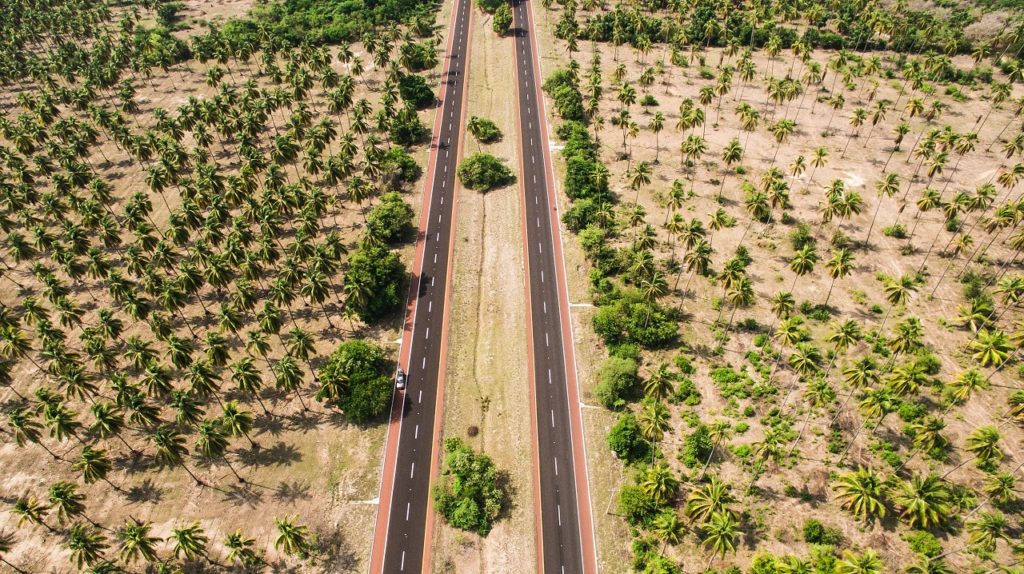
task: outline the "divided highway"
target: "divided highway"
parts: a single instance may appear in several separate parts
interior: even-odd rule
[[[469,37],[470,0],[456,0],[442,74],[442,79],[426,180],[425,206],[421,216],[414,272],[399,361],[407,376],[407,390],[395,392],[385,454],[370,569],[372,573],[429,572],[431,508],[429,486],[435,458],[438,453],[439,408],[443,386],[447,322],[449,259],[451,254],[455,197],[455,176],[460,147]]]
[[[520,183],[523,193],[524,254],[527,264],[527,285],[529,344],[533,366],[531,399],[534,403],[536,508],[538,516],[538,569],[545,574],[595,573],[597,569],[581,412],[576,378],[567,286],[562,256],[545,118],[543,113],[538,61],[530,2],[526,0],[513,0],[520,149]]]

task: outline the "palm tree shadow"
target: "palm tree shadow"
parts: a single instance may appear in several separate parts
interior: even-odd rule
[[[356,557],[339,530],[335,529],[331,533],[318,535],[318,569],[315,571],[324,574],[353,571],[356,567]]]
[[[126,497],[130,503],[158,503],[162,500],[163,494],[163,489],[158,486],[150,479],[146,477],[141,484],[130,487],[126,491]]]
[[[293,503],[299,500],[305,500],[311,498],[310,492],[311,488],[310,485],[304,482],[296,481],[289,483],[285,481],[281,481],[275,490],[273,497],[275,501]]]
[[[302,460],[302,454],[294,445],[280,441],[268,448],[265,447],[259,450],[241,450],[236,453],[241,461],[247,466],[289,466]]]
[[[249,485],[231,485],[223,495],[222,499],[226,502],[230,502],[238,506],[244,506],[253,509],[263,502],[263,493],[253,490]]]

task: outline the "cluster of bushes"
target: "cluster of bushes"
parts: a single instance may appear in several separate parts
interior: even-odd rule
[[[448,478],[434,488],[433,495],[438,511],[451,526],[486,536],[506,503],[508,494],[500,483],[500,474],[489,456],[476,453],[464,442],[458,438],[448,438],[444,444],[443,475]]]
[[[392,361],[388,359],[384,349],[363,340],[352,340],[341,344],[330,357],[327,362],[318,372],[318,380],[322,386],[316,397],[318,401],[333,403],[343,411],[349,420],[358,423],[374,419],[388,410],[392,396],[392,386],[390,372]]]
[[[413,208],[396,192],[391,192],[382,196],[380,203],[373,207],[368,215],[366,224],[368,233],[381,242],[388,243],[399,241],[407,237],[412,228]]]
[[[363,321],[371,322],[399,309],[402,303],[402,286],[405,276],[405,269],[397,253],[376,242],[363,241],[350,257],[345,278],[346,292],[350,293],[347,301]]]
[[[431,105],[435,102],[435,95],[423,77],[417,74],[406,74],[401,77],[398,87],[400,96],[403,100],[416,109],[423,109]]]
[[[543,90],[553,99],[557,113],[564,120],[582,121],[585,117],[582,94],[579,89],[578,80],[569,70],[559,69],[552,73],[545,81],[542,86]]]
[[[644,438],[639,424],[634,414],[630,412],[623,412],[609,431],[607,439],[610,448],[616,457],[628,464],[632,464],[642,461],[648,461],[651,457],[652,445]]]
[[[409,42],[403,43],[400,47],[400,60],[403,66],[411,72],[419,72],[433,68],[437,63],[437,59],[435,46],[429,42]]]
[[[381,175],[382,185],[391,189],[397,189],[406,184],[411,184],[418,180],[422,173],[422,170],[414,158],[401,147],[392,147],[382,156],[381,167]],[[417,119],[417,115],[411,114]]]
[[[470,189],[486,192],[510,184],[515,181],[515,177],[509,167],[493,155],[485,153],[475,153],[466,158],[458,167],[457,174],[463,185]]]
[[[678,328],[678,318],[673,310],[663,308],[655,302],[646,300],[635,290],[618,291],[607,297],[591,321],[595,331],[607,345],[613,346],[625,343],[635,343],[645,348],[663,348],[676,341]]]
[[[319,44],[355,41],[377,28],[390,27],[413,22],[434,10],[436,3],[430,0],[386,0],[380,1],[354,0],[342,2],[324,2],[317,0],[286,0],[261,4],[251,10],[247,18],[228,21],[238,31],[252,34],[253,41],[259,39],[258,30],[262,27],[266,29],[271,37],[278,38],[296,46],[305,43]]]
[[[390,130],[390,136],[392,141],[400,145],[409,146],[421,143],[426,139],[429,134],[429,130],[420,119],[414,109],[403,107],[396,115],[392,122]]]

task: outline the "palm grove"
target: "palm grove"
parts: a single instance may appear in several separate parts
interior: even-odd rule
[[[1019,487],[1024,396],[1018,355],[1024,332],[1017,304],[1022,294],[1019,179],[1024,176],[1020,52],[1024,45],[1020,15],[995,36],[970,40],[963,30],[984,8],[957,10],[947,19],[905,6],[866,2],[655,2],[620,4],[570,0],[545,6],[563,66],[549,73],[543,86],[558,117],[569,209],[562,215],[591,265],[592,325],[610,354],[595,370],[594,399],[615,412],[607,443],[625,466],[625,481],[607,485],[620,526],[607,529],[632,536],[599,540],[600,555],[643,572],[796,572],[841,573],[995,571],[1020,567]]]
[[[94,2],[12,2],[4,6],[0,78],[4,87],[0,125],[0,226],[3,230],[0,283],[0,378],[3,384],[4,442],[48,463],[50,484],[27,483],[3,492],[8,517],[0,541],[0,559],[17,572],[58,566],[24,549],[56,548],[60,559],[89,572],[178,571],[188,563],[251,567],[331,553],[299,516],[284,514],[210,534],[183,515],[167,529],[146,520],[145,506],[133,506],[114,523],[93,502],[118,506],[177,472],[191,497],[212,491],[250,495],[267,487],[246,478],[262,460],[260,433],[294,429],[308,432],[329,420],[360,424],[379,422],[391,399],[390,362],[386,351],[369,339],[392,320],[404,300],[406,272],[395,245],[410,238],[413,211],[399,193],[419,178],[421,167],[408,151],[429,133],[416,112],[434,102],[423,75],[437,65],[432,14],[417,13],[411,33],[384,14],[384,28],[364,28],[359,54],[345,40],[336,48],[289,44],[258,18],[223,32],[213,26],[185,42],[166,27],[149,28],[139,23],[152,13],[164,24],[176,10],[159,3],[126,10]],[[181,94],[180,105],[168,110],[147,103],[162,79],[182,85],[199,76],[207,83],[202,96]],[[36,561],[17,563],[11,551]]]

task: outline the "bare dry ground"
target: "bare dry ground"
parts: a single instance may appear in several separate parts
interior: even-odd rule
[[[385,428],[379,421],[365,426],[349,424],[337,410],[325,408],[311,398],[309,370],[304,391],[306,412],[293,396],[274,391],[269,369],[259,360],[267,386],[260,396],[272,414],[264,415],[260,404],[229,392],[225,398],[238,398],[257,418],[251,437],[257,446],[236,438],[229,450],[228,461],[247,482],[238,484],[228,466],[188,457],[185,462],[208,486],[197,486],[181,468],[157,469],[148,456],[134,463],[125,447],[113,439],[103,444],[115,461],[109,480],[117,490],[102,482],[79,488],[87,497],[87,517],[115,529],[130,519],[153,522],[152,535],[163,538],[174,528],[199,520],[210,540],[210,559],[223,561],[222,538],[239,529],[254,539],[275,572],[364,572],[372,541]],[[78,444],[42,439],[52,451],[69,456],[68,462],[53,461],[37,446],[17,447],[8,439],[0,447],[0,487],[5,503],[0,516],[0,531],[18,531],[17,542],[4,557],[31,572],[71,572],[67,551],[41,527],[15,527],[18,519],[8,510],[16,497],[30,493],[45,501],[47,487],[58,480],[81,481],[69,463],[78,456]],[[326,304],[331,326],[319,308],[299,298],[290,309],[296,325],[314,334],[315,349],[309,364],[316,369],[341,341],[360,336],[392,349],[400,336],[401,316],[374,327],[341,317],[339,299],[333,293]],[[145,79],[136,79],[138,111],[127,115],[143,127],[152,125],[155,110],[172,111],[192,98],[208,98],[218,91],[205,82],[206,65],[191,61]],[[142,168],[107,139],[88,159],[100,177],[112,184],[117,213],[132,192],[149,189]],[[328,231],[337,231],[348,248],[354,248],[364,232],[365,214],[377,199],[355,206],[341,190],[325,187],[324,191],[337,199],[323,219]],[[272,549],[277,532],[273,519],[293,516],[313,532],[320,550],[314,558],[300,562],[286,558]],[[83,325],[96,324],[95,311],[113,304],[101,282],[84,277],[74,285],[84,310]],[[243,12],[247,2],[190,2],[184,14],[188,19],[226,18]],[[355,99],[366,98],[376,106],[384,71],[375,69],[358,43],[351,50],[365,61],[367,70],[356,84]],[[29,361],[22,361],[13,373],[15,389],[28,396],[47,380]],[[223,81],[239,86],[250,78],[266,86],[254,63],[230,62]],[[208,330],[217,330],[217,321],[193,303],[181,313],[200,338]],[[181,204],[177,193],[165,193],[168,205],[154,197],[152,220],[159,230],[166,228],[168,212]],[[238,159],[221,152],[216,139],[211,148],[224,176],[237,173]],[[8,275],[37,292],[39,287],[25,262]],[[22,295],[7,281],[0,283],[0,302],[16,307]],[[314,122],[327,112],[322,89],[313,88]],[[20,110],[13,102],[21,87],[0,93],[0,106],[14,113]],[[89,404],[70,399],[66,404],[77,412],[82,423],[90,425]],[[147,438],[131,424],[124,438],[141,451]],[[405,197],[417,213],[422,205],[422,179]],[[151,337],[147,327],[125,318],[125,337],[136,334]],[[231,339],[231,361],[246,355],[242,339]],[[447,34],[451,3],[446,1],[437,25]],[[400,256],[408,270],[413,258],[413,245],[400,245]],[[225,297],[206,286],[201,294],[208,306]],[[425,172],[426,145],[409,150]],[[0,399],[6,406],[15,400],[14,390],[6,386],[0,392]],[[423,74],[435,89],[439,81],[439,68]],[[281,357],[283,344],[273,339],[268,355]],[[275,113],[274,124],[282,127],[290,112],[286,109]],[[79,328],[68,328],[68,341],[77,349]],[[420,112],[424,124],[433,126],[433,108]],[[219,404],[205,404],[209,418],[220,414]],[[331,67],[346,74],[346,66],[332,57]],[[162,556],[170,554],[170,542],[157,545]],[[253,319],[247,316],[240,335],[252,327]],[[174,411],[167,408],[160,417],[173,420]],[[340,132],[347,128],[345,120],[335,117]],[[188,335],[183,322],[177,321],[178,333]],[[191,150],[192,135],[186,135],[182,143]],[[230,373],[223,373],[223,385],[231,386]],[[186,36],[196,32],[193,27],[178,32]],[[195,436],[186,432],[190,451]],[[340,289],[341,273],[331,280]],[[288,167],[287,177],[294,181],[295,172]],[[125,242],[131,242],[132,233],[124,232]],[[437,61],[444,58],[442,42]],[[204,347],[197,341],[197,356]]]
[[[957,102],[937,84],[930,94],[915,93],[928,104],[937,99],[949,107],[933,121],[902,114],[909,95],[898,96],[903,81],[854,77],[853,89],[836,86],[846,97],[845,107],[835,113],[812,92],[790,104],[772,105],[767,97],[764,76],[784,77],[793,59],[787,51],[772,61],[761,51],[753,53],[759,78],[749,84],[734,76],[731,92],[703,107],[698,100],[699,89],[716,81],[698,77],[698,60],[689,67],[672,67],[665,47],[657,44],[645,58],[627,47],[600,44],[599,49],[605,89],[600,108],[606,122],[600,134],[602,160],[611,172],[611,187],[620,199],[619,222],[626,222],[625,208],[636,198],[656,232],[655,258],[661,263],[684,252],[662,226],[667,216],[666,198],[674,179],[695,191],[678,213],[705,222],[720,205],[738,222],[734,227],[709,232],[715,252],[711,269],[719,269],[742,240],[754,261],[748,269],[757,296],[753,306],[736,311],[735,324],[753,317],[763,328],[776,323],[769,301],[779,291],[793,289],[797,303],[823,304],[832,282],[823,265],[833,251],[828,242],[838,230],[854,241],[863,241],[878,199],[874,188],[891,153],[887,169],[900,174],[900,192],[882,201],[868,251],[857,250],[854,273],[837,281],[829,302],[835,320],[856,319],[866,332],[880,327],[888,307],[878,273],[893,277],[916,272],[933,243],[926,270],[930,277],[906,306],[894,309],[885,323],[887,330],[910,316],[923,322],[923,342],[943,363],[935,378],[946,382],[975,364],[965,347],[974,335],[956,323],[957,305],[964,303],[957,280],[969,254],[942,253],[949,238],[940,209],[919,215],[914,203],[927,183],[950,198],[960,190],[971,192],[1017,161],[1005,158],[996,136],[1011,139],[1021,127],[1010,101],[991,112],[988,87],[962,88],[967,100]],[[850,549],[875,548],[894,572],[914,558],[902,536],[909,530],[894,519],[866,527],[838,508],[829,485],[840,456],[827,450],[828,425],[838,406],[809,411],[793,374],[784,365],[774,377],[782,392],[773,404],[787,403],[797,431],[808,421],[793,461],[772,469],[756,482],[759,494],[741,497],[749,536],[740,542],[738,553],[715,563],[717,568],[748,565],[756,552],[807,555],[800,528],[809,516],[841,530]],[[686,497],[695,473],[678,462],[682,441],[693,430],[685,420],[695,414],[705,425],[721,419],[750,427],[722,445],[711,470],[741,491],[751,478],[732,448],[755,444],[764,436],[762,418],[769,408],[753,400],[727,401],[709,375],[710,369],[726,364],[758,376],[744,355],[753,350],[754,333],[734,332],[726,342],[715,338],[721,287],[701,277],[693,278],[689,294],[680,292],[689,275],[684,270],[677,290],[671,275],[662,306],[680,306],[685,314],[678,348],[642,353],[642,377],[682,352],[697,359],[694,379],[703,400],[697,407],[673,406],[672,429],[659,447],[684,482],[680,497]],[[889,476],[894,471],[870,448],[882,439],[894,443],[912,471],[943,474],[971,457],[962,449],[966,435],[978,426],[997,425],[1006,459],[999,468],[1020,478],[1022,431],[1003,419],[1007,396],[1022,386],[1013,367],[994,374],[992,388],[951,409],[943,433],[954,446],[945,464],[913,452],[897,414],[888,415],[873,437],[869,429],[859,433],[843,466],[870,464]],[[625,520],[615,515],[614,494],[630,474],[611,458],[605,438],[616,416],[600,407],[585,409],[600,562],[607,571],[626,571],[631,554]],[[757,186],[775,157],[791,188],[788,217],[811,225],[821,258],[813,273],[797,278],[789,267],[793,224],[751,222],[739,185],[745,179]],[[976,131],[980,140],[975,150],[961,157],[952,152],[943,172],[930,180],[910,152],[921,131],[950,125],[959,132]],[[584,401],[594,405],[595,371],[603,357],[590,323],[591,308],[573,308]],[[633,104],[631,112],[641,131],[622,148],[623,133],[609,121],[621,108],[611,77],[620,64],[639,98],[651,93],[659,104],[646,108]],[[824,188],[836,179],[863,196],[863,212],[848,219],[822,224]],[[568,62],[564,43],[551,35],[558,13],[536,9],[544,77]],[[588,267],[573,235],[566,234],[571,297],[575,303],[589,301]],[[995,239],[988,252],[989,270],[999,272],[1015,255],[1005,232],[992,237],[979,226],[972,233],[977,247]],[[668,552],[688,573],[703,570],[707,555],[692,534]],[[707,138],[708,150],[693,170],[684,166],[679,146],[691,132]],[[682,132],[675,127],[684,97],[705,110],[706,126]],[[742,143],[744,176],[725,168],[720,153],[734,136]],[[637,193],[629,188],[628,170],[643,160],[653,167],[652,183]],[[761,111],[761,125],[753,133],[742,130],[735,109],[743,101]],[[898,221],[913,231],[914,254],[900,255],[907,241],[881,235],[881,229]],[[780,146],[764,126],[783,117],[796,120],[796,131]],[[948,478],[979,491],[985,474],[968,463]],[[852,400],[839,419],[847,438],[855,435],[863,420]],[[843,158],[853,108],[866,108],[870,115]],[[838,374],[838,367],[866,353],[869,344],[861,342],[839,361],[833,375],[840,402],[848,393]],[[824,351],[830,323],[808,320],[813,341]],[[639,84],[641,73],[664,58],[665,70],[648,89]],[[965,552],[946,557],[958,572],[984,563]],[[870,116],[875,101],[899,101],[872,130]],[[584,86],[593,47],[583,40],[577,57]],[[900,151],[893,151],[893,130],[900,120],[912,127]],[[658,138],[647,128],[655,110],[665,114],[665,128]],[[814,170],[809,162],[818,146],[829,149],[828,164]],[[966,534],[941,535],[946,551],[964,546]],[[616,247],[628,247],[636,232],[624,223]],[[1019,313],[1012,305],[998,323],[1009,332]],[[698,54],[713,68],[725,54],[713,49]],[[801,154],[808,168],[795,178],[788,167]],[[811,497],[806,502],[785,493],[788,487],[807,488]],[[1015,191],[999,187],[997,202],[1019,196]],[[812,58],[824,66],[833,53],[817,50]],[[995,558],[1005,564],[1013,561],[1002,544]],[[977,222],[978,214],[965,214],[965,231]],[[564,163],[556,156],[556,178],[564,178]],[[956,57],[955,66],[971,68],[971,59]],[[825,97],[833,79],[830,71],[820,92]],[[799,78],[805,68],[797,62],[792,77]],[[944,272],[946,277],[932,296],[933,287]],[[720,189],[725,189],[722,204],[715,201]],[[546,97],[548,113],[553,114],[553,101]],[[723,321],[729,321],[730,308],[726,303]],[[755,416],[741,414],[749,404]],[[895,56],[882,53],[884,63]]]
[[[462,437],[474,448],[492,457],[498,469],[506,473],[513,501],[486,538],[453,529],[438,518],[434,528],[433,572],[498,573],[532,570],[535,563],[533,503],[533,452],[529,398],[529,377],[526,342],[524,273],[519,186],[515,184],[485,193],[458,187],[456,232],[442,438]],[[477,116],[493,120],[503,134],[500,141],[481,145],[464,129],[463,157],[479,151],[494,154],[518,172],[518,138],[515,99],[507,96],[515,89],[511,37],[498,37],[491,28],[491,17],[475,8],[472,17],[466,119]]]

